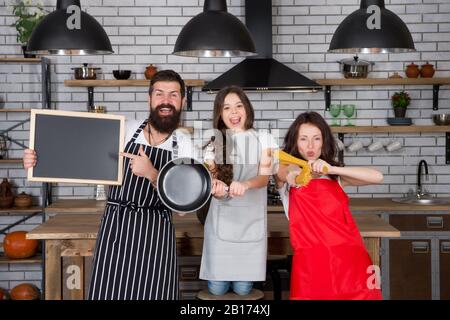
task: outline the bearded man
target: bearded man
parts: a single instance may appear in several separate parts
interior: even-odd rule
[[[175,234],[172,219],[172,211],[161,202],[156,187],[158,172],[167,162],[177,157],[192,157],[192,145],[190,135],[179,129],[181,111],[185,101],[185,84],[179,74],[171,70],[164,70],[155,74],[150,83],[148,102],[150,109],[150,116],[144,121],[127,122],[127,134],[125,151],[120,154],[124,157],[124,173],[122,185],[110,187],[107,201],[97,238],[88,298],[94,300],[116,299],[151,300],[171,300],[178,299],[178,277]],[[26,169],[36,166],[37,157],[35,150],[27,149],[24,153],[23,161]]]

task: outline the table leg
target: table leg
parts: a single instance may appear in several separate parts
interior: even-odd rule
[[[61,300],[61,248],[59,240],[45,240],[45,248],[46,252],[45,259],[46,263],[45,268],[45,300]]]

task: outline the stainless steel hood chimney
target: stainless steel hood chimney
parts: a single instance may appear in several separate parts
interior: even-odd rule
[[[228,85],[236,85],[241,87],[248,91],[276,91],[299,92],[316,92],[322,89],[320,85],[283,64],[272,58],[272,0],[245,0],[246,25],[250,32],[255,43],[258,55],[244,60],[220,76],[203,87],[202,90],[208,92],[215,92]]]

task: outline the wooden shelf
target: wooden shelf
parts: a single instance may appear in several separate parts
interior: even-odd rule
[[[411,125],[409,126],[351,126],[331,127],[333,133],[419,133],[442,132],[450,132],[450,126],[424,125],[425,126]]]
[[[0,253],[0,264],[27,264],[42,263],[42,256],[38,255],[25,259],[10,259],[7,257],[2,253],[1,255]]]
[[[4,209],[0,209],[0,215],[15,215],[32,214],[38,212],[43,212],[43,210],[41,207],[33,206],[34,207],[26,208],[18,208],[16,207]]]
[[[151,80],[65,80],[64,83],[66,86],[73,87],[106,87],[123,86],[148,87]],[[199,87],[205,84],[205,80],[196,80],[186,79],[184,81],[186,86],[195,87]]]
[[[392,79],[378,78],[351,79],[320,79],[314,81],[323,86],[363,86],[372,85],[376,86],[389,85],[450,85],[450,77],[441,78],[396,78]]]
[[[40,58],[33,58],[9,57],[0,57],[0,62],[28,62],[32,63],[36,62],[40,62],[43,60]]]
[[[17,109],[13,108],[15,109],[11,108],[11,109],[6,108],[4,109],[0,109],[0,112],[29,112],[32,110],[30,109]]]
[[[0,159],[0,163],[5,163],[9,164],[16,163],[22,163],[22,159]]]
[[[52,203],[52,204],[45,208],[45,213],[58,213],[56,214],[65,213],[84,213],[88,214],[97,213],[103,213],[105,207],[106,201],[98,201],[94,199],[59,199]]]

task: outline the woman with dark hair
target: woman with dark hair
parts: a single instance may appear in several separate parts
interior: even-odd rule
[[[219,91],[214,102],[213,125],[217,132],[214,140],[216,153],[214,163],[207,164],[213,175],[213,195],[205,223],[203,250],[200,273],[200,278],[208,281],[208,288],[211,294],[224,295],[230,288],[239,295],[247,295],[253,287],[253,281],[264,281],[266,274],[267,240],[266,222],[267,190],[268,179],[272,173],[270,149],[276,146],[268,133],[257,131],[253,128],[254,114],[253,108],[248,98],[242,89],[231,85]]]
[[[335,160],[337,152],[335,141],[330,128],[323,118],[317,112],[306,112],[299,115],[289,129],[284,141],[284,151],[293,156],[307,161],[312,171],[312,180],[306,185],[297,185],[295,179],[301,169],[293,170],[285,166],[280,166],[277,176],[278,188],[287,183],[289,192],[288,212],[291,244],[294,252],[292,266],[290,299],[312,299],[316,300],[329,299],[382,299],[377,276],[372,274],[372,264],[349,208],[349,198],[342,188],[349,185],[357,186],[380,183],[383,179],[383,174],[373,168],[359,167],[341,167]]]

